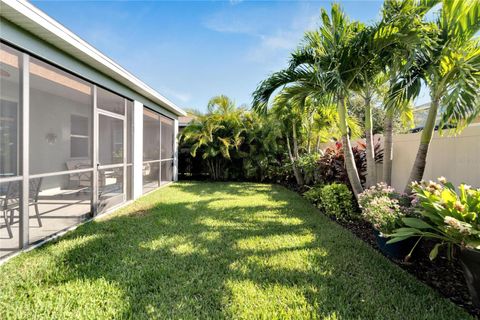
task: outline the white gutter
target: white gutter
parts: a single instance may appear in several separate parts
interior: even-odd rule
[[[35,35],[39,38],[50,43],[61,50],[71,55],[77,59],[109,76],[140,94],[179,116],[185,116],[187,113],[136,77],[72,32],[40,10],[28,2],[15,0],[0,0],[0,17],[4,18]]]

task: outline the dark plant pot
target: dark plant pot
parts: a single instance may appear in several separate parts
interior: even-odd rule
[[[415,237],[410,238],[391,244],[386,243],[391,239],[380,236],[380,232],[374,229],[374,234],[379,248],[382,253],[387,256],[391,258],[399,260],[403,260],[410,252],[415,245],[415,244],[418,239],[419,238]]]
[[[463,269],[464,276],[470,293],[473,303],[476,307],[480,307],[480,251],[465,248],[461,250],[459,256],[461,265]]]

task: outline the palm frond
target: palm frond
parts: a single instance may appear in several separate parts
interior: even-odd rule
[[[309,66],[304,66],[294,69],[287,69],[274,73],[260,83],[254,92],[252,106],[253,110],[261,114],[266,114],[268,107],[268,102],[274,91],[286,85],[294,83],[310,83],[315,81],[315,74]]]

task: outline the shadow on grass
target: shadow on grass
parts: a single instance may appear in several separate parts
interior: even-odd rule
[[[179,183],[147,196],[129,210],[109,218],[84,225],[58,242],[85,240],[54,257],[61,276],[43,279],[41,286],[54,288],[68,282],[98,280],[114,284],[121,292],[124,307],[116,313],[115,318],[228,318],[232,317],[255,318],[303,318],[332,317],[359,318],[397,318],[448,319],[466,316],[452,305],[438,296],[323,216],[295,194],[277,186],[246,183]],[[38,254],[48,254],[54,244],[42,247]]]

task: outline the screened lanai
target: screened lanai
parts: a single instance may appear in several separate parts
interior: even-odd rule
[[[0,240],[0,258],[27,246],[52,236],[91,217],[108,211],[132,199],[133,195],[133,101],[128,98],[86,80],[3,42],[0,48]],[[144,193],[155,189],[173,179],[174,143],[174,120],[158,113],[146,106],[143,110],[143,164],[142,173]]]

